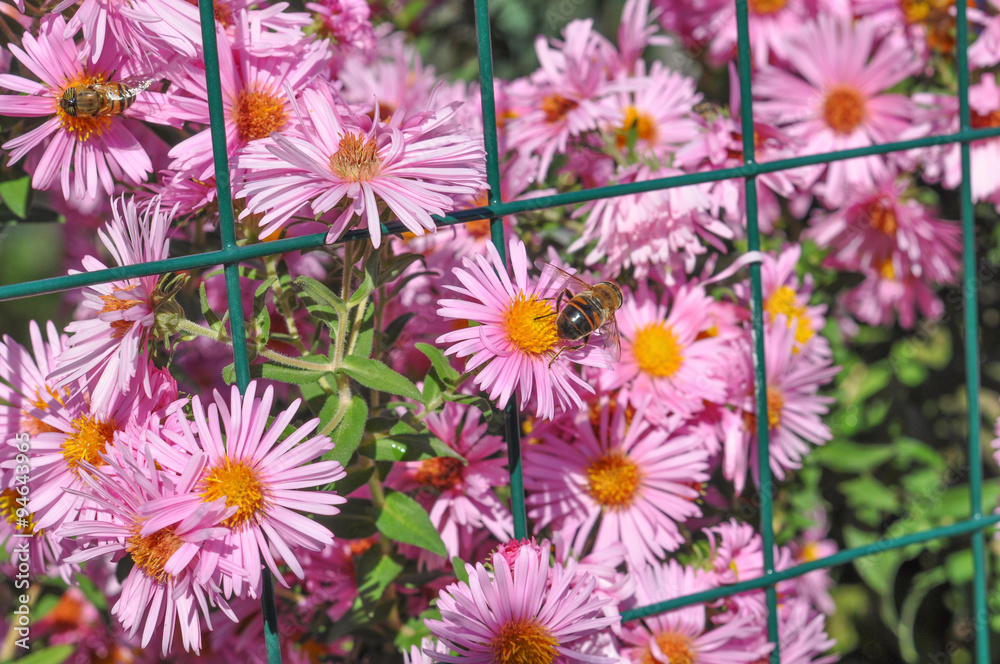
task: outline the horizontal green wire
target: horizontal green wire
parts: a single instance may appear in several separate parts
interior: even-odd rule
[[[745,177],[823,163],[925,147],[996,137],[1000,136],[1000,128],[985,128],[848,150],[772,161],[722,169],[563,193],[452,212],[448,216],[434,218],[439,227],[553,207],[676,187]],[[320,247],[326,245],[324,232],[308,235],[166,259],[160,261],[0,286],[0,301],[49,293],[116,280],[180,270],[201,268],[286,252]],[[368,230],[354,230],[344,234],[336,243],[367,238]],[[383,234],[398,234],[407,230],[401,223],[382,224]]]
[[[784,570],[774,571],[769,577],[760,577],[742,582],[718,587],[621,612],[622,622],[642,618],[647,616],[752,590],[758,590],[821,569],[837,566],[864,557],[932,540],[978,531],[1000,522],[1000,514],[994,514],[924,531],[841,551],[826,557],[811,561]]]

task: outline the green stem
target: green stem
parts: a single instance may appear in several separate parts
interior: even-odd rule
[[[274,277],[273,289],[275,306],[282,315],[291,338],[290,340],[301,353],[305,354],[307,350],[301,339],[294,317],[294,313],[289,307],[289,293],[282,287],[280,277],[277,269],[278,255],[269,255],[265,262],[268,278]]]
[[[219,331],[212,329],[198,324],[186,319],[181,319],[177,324],[179,331],[198,336],[206,337],[221,343],[231,344],[231,340],[229,336],[222,327]]]

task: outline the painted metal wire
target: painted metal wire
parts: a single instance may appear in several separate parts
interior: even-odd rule
[[[983,476],[979,399],[980,383],[974,213],[971,191],[970,141],[1000,136],[1000,128],[970,129],[967,6],[956,1],[957,22],[956,57],[960,127],[956,133],[759,163],[755,160],[747,0],[736,0],[739,76],[742,105],[743,166],[597,188],[505,203],[501,197],[491,37],[487,0],[474,0],[489,200],[487,206],[453,212],[435,220],[440,227],[489,218],[492,242],[506,261],[503,215],[681,186],[743,178],[750,251],[760,249],[756,181],[757,175],[799,167],[943,144],[960,144],[962,175],[960,193],[963,242],[963,274],[964,340],[968,396],[968,449],[970,480],[970,517],[964,521],[850,549],[779,571],[774,567],[773,485],[770,467],[760,266],[750,265],[752,326],[760,488],[760,532],[763,540],[764,574],[759,578],[712,589],[625,611],[622,620],[631,620],[751,590],[766,589],[768,639],[775,645],[769,661],[780,664],[776,584],[816,570],[935,539],[971,534],[974,571],[973,625],[977,663],[990,662],[984,530],[1000,521],[1000,515],[982,514]],[[230,322],[244,320],[238,273],[240,263],[249,259],[325,245],[324,233],[243,246],[236,243],[212,0],[200,0],[200,10],[222,245],[219,250],[142,264],[0,286],[0,300],[50,293],[99,283],[154,274],[223,265],[225,274]],[[527,536],[520,452],[520,426],[514,397],[505,411],[505,436],[508,448],[515,537]],[[272,578],[264,573],[263,610],[268,661],[273,664],[281,661]],[[243,325],[231,325],[237,386],[244,391],[250,378]],[[338,242],[368,238],[368,231],[358,230],[346,233]],[[400,233],[405,229],[398,223],[383,224],[383,234]]]

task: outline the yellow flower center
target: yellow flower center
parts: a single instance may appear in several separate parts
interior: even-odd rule
[[[836,133],[844,135],[850,134],[865,121],[867,113],[865,97],[856,88],[849,86],[836,86],[828,92],[823,104],[823,117],[827,125]]]
[[[268,508],[268,493],[259,471],[242,460],[232,460],[226,456],[208,469],[198,485],[203,502],[212,502],[221,497],[225,497],[227,507],[237,506],[237,512],[222,522],[231,529],[237,529],[257,520],[259,514]]]
[[[798,557],[800,562],[810,562],[819,558],[819,547],[817,542],[808,542],[801,549]]]
[[[766,300],[764,307],[770,316],[772,323],[778,314],[783,314],[788,318],[787,326],[789,327],[796,323],[795,342],[800,346],[810,340],[814,334],[806,307],[798,302],[798,296],[794,289],[788,286],[782,286],[774,291]],[[792,352],[798,352],[797,348]]]
[[[542,625],[533,617],[503,624],[497,637],[491,641],[492,663],[497,664],[551,664],[558,654],[556,650],[558,642],[548,628]]]
[[[113,293],[99,296],[104,303],[101,313],[109,313],[115,311],[124,311],[143,304],[141,300],[120,296],[119,293],[128,295],[137,287],[134,284],[123,288],[115,288]],[[122,338],[133,325],[135,321],[123,320],[115,320],[110,323],[113,338]]]
[[[62,453],[69,467],[77,474],[80,462],[86,462],[95,467],[102,465],[99,455],[112,440],[117,424],[112,420],[103,421],[88,415],[81,415],[72,422],[73,433],[62,443]]]
[[[341,139],[336,153],[330,157],[330,166],[331,170],[345,180],[351,182],[360,182],[372,180],[380,173],[381,159],[378,154],[378,149],[375,139],[367,137],[361,133],[345,133]]]
[[[435,457],[422,462],[420,467],[415,474],[415,479],[418,483],[432,487],[441,492],[454,488],[461,482],[463,465],[462,460],[452,457]]]
[[[35,436],[42,433],[59,431],[58,429],[46,423],[22,410],[22,415],[20,425],[22,430],[30,435]],[[40,394],[40,390],[36,388],[35,399],[31,404],[37,409],[44,412],[48,410],[50,403],[50,399],[43,398]],[[55,390],[46,385],[44,387],[51,399],[57,402],[61,405],[65,405],[62,396]],[[65,388],[66,397],[69,397],[69,388]]]
[[[96,116],[86,115],[69,116],[63,109],[60,102],[64,93],[71,88],[83,88],[95,84],[105,83],[105,79],[103,75],[92,76],[84,74],[80,74],[75,78],[68,80],[62,88],[56,91],[55,98],[55,112],[62,128],[72,135],[80,142],[84,142],[93,137],[100,137],[111,125],[113,116],[109,115]]]
[[[269,90],[256,90],[243,90],[238,93],[232,112],[232,120],[236,126],[238,138],[242,141],[247,142],[267,137],[273,132],[280,131],[285,125],[288,118],[283,100]]]
[[[17,510],[24,508],[23,504],[18,502],[18,499],[25,500],[14,488],[8,488],[0,491],[0,516],[9,523],[14,526],[23,534],[34,534],[33,523],[33,515],[29,514],[27,518],[22,520],[27,523],[26,527],[17,527],[19,519],[17,516]]]
[[[871,224],[874,229],[890,237],[895,237],[898,226],[898,222],[894,208],[886,204],[881,200],[875,200],[866,207],[866,213]]]
[[[757,15],[767,15],[776,13],[785,8],[788,0],[749,0],[749,7],[752,12]]]
[[[579,106],[578,102],[554,94],[545,97],[542,101],[541,108],[545,115],[545,118],[548,123],[556,123],[561,121],[570,112]]]
[[[605,508],[615,510],[624,510],[631,506],[637,494],[641,480],[641,475],[638,467],[633,460],[619,452],[614,452],[594,460],[587,470],[588,492],[595,501]]]
[[[537,356],[551,351],[559,341],[553,305],[534,296],[528,299],[523,293],[519,293],[508,306],[503,315],[502,325],[507,335],[507,339],[515,345],[524,353]]]
[[[625,115],[622,128],[618,133],[616,141],[619,149],[624,149],[627,144],[627,139],[630,132],[635,131],[637,139],[653,143],[657,136],[657,128],[655,120],[650,114],[640,111],[633,106],[628,106],[625,110]]]
[[[896,275],[895,268],[891,259],[892,258],[886,258],[875,262],[874,266],[882,277],[887,280],[896,280]]]
[[[662,653],[666,655],[670,664],[694,664],[697,660],[690,637],[672,632],[662,632],[656,636],[656,642]],[[659,660],[654,658],[648,646],[642,658],[641,664],[658,664]]]
[[[684,361],[683,350],[672,327],[665,322],[661,321],[647,325],[636,332],[632,345],[633,353],[641,370],[645,373],[654,377],[662,378],[671,376],[678,371]]]
[[[131,529],[132,535],[126,540],[126,549],[130,553],[135,566],[152,579],[159,583],[163,583],[171,576],[163,570],[169,560],[183,544],[183,540],[176,536],[173,525],[145,536],[140,535],[142,523],[134,523]]]

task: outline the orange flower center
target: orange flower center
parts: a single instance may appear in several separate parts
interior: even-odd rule
[[[871,224],[874,229],[890,237],[895,237],[898,226],[898,221],[893,207],[885,204],[882,200],[875,200],[866,207],[866,213]]]
[[[836,133],[846,135],[850,134],[864,122],[867,114],[865,97],[856,88],[849,86],[836,86],[828,92],[823,104],[823,117],[827,125]]]
[[[269,504],[266,486],[258,469],[241,460],[234,460],[224,457],[207,470],[199,483],[198,489],[204,502],[212,502],[225,496],[227,507],[237,506],[236,513],[224,520],[223,524],[233,529],[238,529],[258,520],[259,514],[267,509]]]
[[[167,527],[145,536],[140,535],[142,523],[134,523],[131,528],[132,535],[126,540],[126,548],[130,554],[136,567],[149,577],[159,583],[163,583],[171,576],[163,569],[169,560],[183,544],[183,540],[176,536],[173,526]]]
[[[631,506],[637,494],[641,481],[641,473],[634,461],[621,452],[612,452],[593,461],[587,470],[588,492],[595,501],[603,507],[612,510],[624,510]]]
[[[752,12],[757,15],[767,15],[776,13],[785,8],[788,0],[749,0],[749,7]]]
[[[132,285],[122,288],[115,288],[113,293],[99,296],[104,303],[101,313],[107,313],[115,311],[124,311],[143,304],[141,300],[124,297],[117,294],[130,294],[136,287],[136,285]],[[115,320],[110,323],[113,338],[120,338],[124,336],[133,325],[135,321],[123,320]]]
[[[102,421],[89,415],[81,415],[72,422],[73,433],[66,438],[62,445],[62,453],[69,467],[74,473],[78,473],[78,467],[81,462],[86,462],[95,467],[101,465],[100,454],[112,440],[117,427],[113,420]]]
[[[616,140],[619,149],[623,149],[627,146],[629,134],[634,131],[637,139],[651,143],[655,141],[657,136],[657,128],[655,120],[650,114],[640,111],[633,106],[630,106],[625,109],[625,115],[622,127],[618,132]]]
[[[508,306],[502,318],[502,325],[507,334],[507,339],[526,354],[538,356],[551,351],[559,340],[554,309],[551,303],[537,299],[537,295],[527,299],[523,293],[519,293]]]
[[[896,280],[896,272],[891,258],[887,258],[875,262],[874,266],[882,278],[888,280]]]
[[[670,664],[693,664],[697,661],[692,642],[689,637],[673,632],[662,632],[655,637],[658,646],[662,653],[666,655]],[[641,664],[658,664],[658,660],[654,658],[648,646],[642,658]]]
[[[280,131],[285,125],[288,118],[283,100],[269,90],[256,89],[251,91],[245,90],[239,92],[232,110],[232,120],[236,126],[238,138],[242,141],[247,142],[267,137],[273,132]]]
[[[768,420],[769,430],[773,430],[780,426],[784,402],[783,395],[776,388],[767,387],[767,400]],[[744,423],[750,433],[756,433],[757,419],[755,414],[751,413],[744,413]]]
[[[343,179],[350,182],[370,181],[378,175],[381,165],[381,161],[375,139],[367,137],[361,133],[345,133],[341,139],[336,153],[330,157],[330,169]]]
[[[71,88],[81,88],[98,83],[104,83],[105,79],[103,75],[92,76],[81,73],[76,77],[67,81],[63,87],[56,91],[54,103],[55,107],[55,112],[59,120],[61,127],[82,143],[93,137],[100,137],[111,125],[113,116],[109,115],[96,116],[86,115],[69,116],[62,108],[60,101],[64,93]]]
[[[569,113],[580,105],[575,101],[554,94],[545,97],[542,101],[541,106],[543,113],[544,111],[546,121],[550,124],[560,122]]]
[[[498,636],[491,641],[490,648],[494,664],[551,664],[558,654],[556,650],[558,642],[549,629],[541,624],[534,617],[502,624]]]
[[[664,321],[647,325],[636,332],[632,345],[632,350],[640,369],[645,373],[654,377],[663,378],[671,376],[678,371],[684,361],[683,350],[673,329]]]
[[[970,109],[970,121],[971,127],[975,129],[1000,127],[1000,109],[991,112],[986,114],[980,114],[975,111]]]
[[[462,460],[452,457],[435,457],[422,462],[415,475],[416,481],[423,485],[430,486],[441,492],[455,488],[461,482],[463,465]]]

